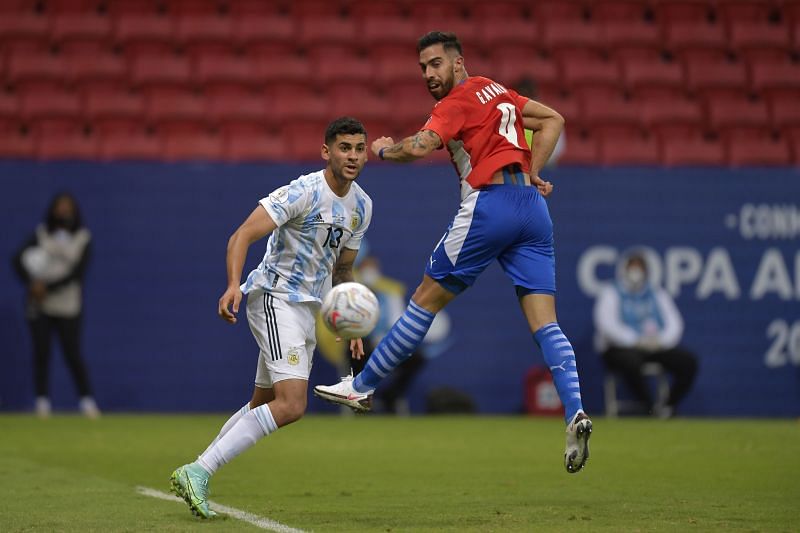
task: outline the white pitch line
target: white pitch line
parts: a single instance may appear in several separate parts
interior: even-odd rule
[[[259,528],[280,533],[305,533],[303,530],[290,527],[279,522],[234,508],[223,505],[209,500],[209,503],[214,510],[251,524]],[[183,500],[173,495],[156,490],[148,487],[138,486],[136,489],[140,494],[168,501],[172,501],[184,504]]]

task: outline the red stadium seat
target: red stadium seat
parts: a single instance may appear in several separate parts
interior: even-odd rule
[[[800,94],[796,91],[783,91],[773,93],[769,95],[769,107],[771,120],[771,124],[778,130],[787,126],[796,126],[800,127],[800,105],[797,104],[800,100]]]
[[[14,13],[16,14],[0,16],[0,43],[5,43],[11,39],[17,38],[28,39],[35,41],[45,42],[47,41],[49,25],[47,17],[31,13]]]
[[[624,99],[620,94],[613,98],[604,99],[592,98],[581,98],[582,114],[582,119],[587,126],[594,129],[604,126],[629,125],[638,125],[640,120],[640,112],[637,102]]]
[[[70,13],[58,15],[53,19],[51,30],[51,37],[54,42],[61,43],[71,40],[86,40],[105,41],[110,37],[112,28],[111,21],[107,16],[97,15],[89,13]]]
[[[336,116],[350,115],[355,116],[363,121],[382,121],[390,120],[393,113],[393,107],[389,100],[375,93],[364,84],[354,84],[350,86],[341,86],[328,91],[327,98],[331,106],[332,114]]]
[[[184,15],[211,15],[218,14],[227,7],[227,2],[224,0],[171,0],[164,5],[171,13],[179,16]]]
[[[159,0],[115,0],[108,5],[109,13],[115,18],[125,17],[133,15],[156,15],[163,3]]]
[[[195,123],[201,123],[205,120],[207,113],[205,100],[191,91],[183,89],[153,89],[146,95],[146,118],[153,123],[189,121]]]
[[[327,57],[316,62],[314,66],[314,74],[317,81],[323,84],[329,84],[339,82],[352,82],[357,81],[367,83],[373,79],[373,62],[366,59],[352,57],[344,61],[332,61]]]
[[[223,141],[222,137],[203,130],[195,131],[177,131],[162,133],[162,157],[169,161],[188,160],[217,160],[222,158],[223,152]]]
[[[38,82],[44,81],[53,82],[59,82],[64,80],[66,74],[64,68],[63,60],[58,57],[48,53],[43,54],[39,53],[31,53],[18,51],[11,54],[8,59],[6,71],[6,79],[10,82],[15,84],[33,81]]]
[[[602,36],[606,46],[612,49],[622,46],[650,46],[655,47],[659,45],[660,38],[658,29],[655,25],[641,21],[625,20],[614,19],[605,21],[602,25]]]
[[[213,55],[203,55],[195,59],[194,66],[194,79],[198,84],[206,86],[214,84],[225,85],[258,85],[265,82],[266,78],[258,67],[258,62],[250,58],[228,55],[211,54]]]
[[[84,93],[84,116],[90,120],[105,119],[117,119],[121,118],[136,119],[140,119],[144,116],[145,106],[144,99],[141,95],[130,92],[126,90],[101,90],[89,90]]]
[[[293,16],[298,18],[311,17],[319,18],[328,17],[341,17],[347,10],[347,2],[340,0],[293,0],[291,3],[291,12]]]
[[[229,11],[236,16],[250,16],[273,15],[286,15],[290,12],[292,0],[277,0],[266,2],[263,0],[228,0],[229,7]]]
[[[800,64],[786,62],[784,63],[756,63],[751,66],[751,85],[752,89],[758,92],[776,89],[792,89],[800,92]],[[800,93],[798,93],[798,101],[800,101]]]
[[[791,156],[788,144],[785,139],[769,140],[771,139],[734,138],[727,141],[727,158],[730,165],[737,166],[781,166],[790,164],[791,160]]]
[[[0,118],[5,117],[15,117],[19,110],[19,100],[17,94],[12,92],[0,91]]]
[[[566,124],[566,128],[577,133],[580,130],[583,119],[578,99],[558,92],[554,93],[548,91],[546,87],[543,87],[537,100],[556,111],[565,118]]]
[[[98,154],[98,143],[96,137],[80,132],[71,133],[59,132],[56,133],[44,132],[36,136],[36,154],[39,158],[44,159],[73,160],[71,159],[86,160],[96,159]]]
[[[416,124],[413,128],[415,132],[424,124],[428,117],[435,102],[428,92],[424,82],[421,80],[411,82],[394,84],[388,88],[388,93],[389,101],[392,102],[392,115],[397,117],[397,122],[404,124]],[[412,132],[406,132],[407,135]]]
[[[451,31],[456,34],[464,50],[465,54],[470,55],[483,49],[486,45],[484,38],[482,27],[482,22],[491,17],[478,17],[474,16],[470,18],[448,18],[444,24],[442,17],[426,17],[417,19],[416,30],[410,40],[405,46],[416,53],[415,47],[417,38],[431,31],[437,30],[444,31]]]
[[[300,43],[309,47],[318,47],[333,44],[338,44],[355,47],[354,43],[358,43],[356,23],[353,19],[337,17],[323,16],[310,16],[300,20],[299,26],[298,39]]]
[[[712,4],[707,0],[658,0],[654,2],[654,9],[657,20],[668,25],[678,22],[678,23],[704,21],[709,18]]]
[[[241,123],[256,123],[264,126],[271,123],[277,123],[277,119],[273,119],[272,103],[267,95],[262,93],[219,92],[208,96],[207,101],[207,112],[210,119],[217,123],[223,123],[233,121]]]
[[[390,17],[383,15],[374,15],[376,16],[365,17],[361,19],[361,30],[360,35],[364,42],[365,46],[369,48],[376,45],[387,44],[398,44],[413,49],[413,45],[417,34],[417,28],[415,20]]]
[[[599,145],[601,162],[606,165],[655,165],[659,163],[659,144],[653,137],[639,135],[622,137],[615,135],[605,135],[600,138]]]
[[[690,20],[671,24],[665,27],[664,34],[667,46],[673,51],[680,52],[687,50],[708,49],[724,50],[727,46],[727,41],[724,26],[720,24],[710,24],[703,20]]]
[[[700,130],[703,120],[702,108],[696,101],[683,98],[666,99],[658,98],[659,99],[644,100],[640,102],[641,122],[647,129],[657,130],[662,126],[688,125],[692,128]]]
[[[600,86],[608,86],[615,87],[619,85],[620,78],[618,66],[611,62],[599,61],[590,61],[579,60],[575,61],[564,61],[562,65],[562,73],[564,85],[571,88],[583,85]]]
[[[215,15],[217,14],[193,14],[178,17],[176,24],[176,30],[175,34],[179,42],[186,44],[202,42],[205,43],[228,43],[232,40],[234,26],[233,21],[230,17]]]
[[[295,21],[289,17],[279,15],[263,14],[248,14],[234,19],[233,39],[241,45],[248,46],[259,43],[283,43],[287,44],[294,39],[296,31]]]
[[[73,13],[78,14],[95,12],[99,6],[98,0],[49,0],[47,3],[47,10],[51,13],[57,14],[64,13]]]
[[[360,20],[364,20],[364,18],[369,18],[373,19],[376,17],[397,18],[405,15],[407,7],[405,3],[397,2],[376,2],[373,0],[356,0],[352,2],[350,14]]]
[[[581,135],[579,129],[571,128],[568,125],[565,130],[566,138],[564,151],[559,161],[560,164],[589,165],[596,165],[600,159],[597,139],[591,136]]]
[[[772,48],[780,50],[789,50],[791,43],[790,35],[788,26],[776,24],[768,24],[765,22],[755,22],[751,20],[742,20],[731,23],[729,31],[729,43],[734,50],[742,50],[754,48]]]
[[[710,98],[706,103],[708,118],[708,123],[712,128],[720,129],[737,126],[766,126],[769,122],[769,115],[766,103],[761,100],[752,100],[748,98]]]
[[[224,159],[235,162],[254,161],[279,161],[285,159],[287,155],[286,143],[280,134],[265,132],[239,132],[234,131],[224,134]]]
[[[686,63],[687,87],[691,90],[696,91],[700,91],[711,88],[734,88],[738,89],[746,87],[747,79],[747,73],[744,65],[740,63],[730,62],[719,62],[695,61],[688,57]]]
[[[742,0],[716,0],[716,10],[718,18],[724,22],[730,25],[740,21],[767,22],[772,14],[773,6],[772,2],[766,1]]]
[[[539,38],[537,28],[533,21],[520,19],[501,19],[489,18],[483,21],[482,41],[485,45],[490,47],[498,45],[513,43],[522,45],[533,46],[539,42]]]
[[[535,5],[535,17],[543,20],[545,25],[555,22],[568,20],[569,21],[576,21],[585,19],[588,14],[584,2],[577,0],[538,0]],[[485,5],[485,10],[490,11],[494,2]]]
[[[81,108],[80,101],[77,95],[73,93],[58,89],[53,88],[51,89],[42,89],[28,90],[20,95],[20,116],[30,119],[56,117],[63,117],[74,118],[81,115]]]
[[[300,123],[291,123],[286,125],[279,134],[285,139],[287,152],[286,156],[290,159],[302,161],[310,161],[322,163],[320,153],[325,129],[328,122],[316,120],[318,121],[308,121]]]
[[[661,163],[667,166],[719,166],[725,164],[725,156],[724,149],[721,143],[717,141],[709,141],[698,138],[669,138],[663,140],[661,146]]]
[[[643,61],[627,61],[622,64],[623,81],[626,87],[634,91],[644,87],[666,87],[681,88],[684,84],[683,70],[678,63],[661,61],[655,62],[648,60]]]
[[[599,21],[623,21],[635,23],[644,19],[647,12],[648,2],[641,0],[595,0],[590,2],[592,19]]]
[[[513,88],[517,81],[523,78],[534,80],[538,87],[558,85],[561,81],[556,63],[550,59],[528,49],[518,48],[514,50],[502,51],[492,58],[492,62],[496,69],[498,80],[508,86]]]
[[[104,160],[158,160],[161,156],[161,140],[156,136],[140,130],[133,132],[117,132],[101,135],[99,137],[99,157]]]
[[[135,86],[158,85],[188,85],[191,81],[191,65],[188,58],[173,55],[169,56],[146,54],[140,54],[132,60],[130,71],[130,81]]]
[[[322,117],[330,116],[330,105],[318,92],[306,87],[305,89],[282,86],[276,86],[273,91],[273,99],[281,104],[273,106],[272,113],[275,119],[283,123],[288,122],[302,122],[318,120]]]
[[[0,158],[4,159],[17,158],[32,158],[35,154],[35,141],[32,136],[21,131],[17,128],[13,128],[9,130],[5,130],[3,124],[0,122]]]
[[[97,81],[109,81],[121,84],[127,81],[127,69],[123,58],[111,52],[105,52],[92,54],[80,53],[64,54],[63,59],[66,74],[73,83],[77,83]]]
[[[311,64],[303,57],[291,55],[292,56],[276,57],[263,56],[257,59],[258,71],[258,75],[266,81],[278,83],[296,82],[306,84],[312,75]]]
[[[163,45],[171,46],[173,41],[173,19],[164,16],[153,14],[129,14],[117,18],[113,33],[114,40],[120,44],[127,47],[134,43],[146,42],[147,43],[160,43]]]
[[[562,20],[556,21],[552,20],[544,24],[542,30],[542,35],[538,36],[538,40],[543,43],[546,48],[553,49],[564,47],[582,47],[599,49],[603,47],[603,38],[601,26],[597,24],[586,23],[579,20]]]
[[[378,56],[372,55],[369,60],[374,66],[374,70],[375,82],[383,85],[387,87],[393,83],[416,82],[420,84],[424,83],[420,68],[417,63],[415,54],[410,54],[406,51],[400,54],[394,55],[389,54]]]

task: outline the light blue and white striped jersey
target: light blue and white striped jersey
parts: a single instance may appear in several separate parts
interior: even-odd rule
[[[370,223],[372,214],[372,201],[359,185],[353,182],[346,196],[340,198],[329,187],[324,176],[324,171],[320,171],[301,176],[287,185],[277,189],[259,202],[278,226],[269,238],[263,261],[248,276],[241,288],[244,294],[258,288],[269,291],[275,298],[294,302],[321,301],[322,291],[342,248],[358,250],[362,239]]]

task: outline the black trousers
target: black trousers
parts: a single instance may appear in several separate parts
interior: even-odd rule
[[[621,375],[636,397],[650,409],[654,406],[651,394],[645,377],[641,375],[642,366],[649,362],[656,362],[662,365],[667,372],[671,374],[673,378],[667,405],[674,408],[688,393],[694,381],[697,371],[697,357],[690,352],[680,347],[674,349],[652,352],[635,349],[621,348],[611,348],[604,353],[603,357],[607,368]]]
[[[82,358],[80,348],[81,316],[70,318],[54,317],[39,313],[37,317],[29,320],[29,324],[32,336],[34,352],[34,375],[36,396],[49,396],[49,367],[51,352],[51,344],[53,333],[57,334],[68,367],[80,396],[92,396],[85,364]]]

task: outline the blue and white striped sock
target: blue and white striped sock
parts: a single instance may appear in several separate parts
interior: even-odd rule
[[[534,333],[534,338],[541,349],[546,363],[550,370],[560,399],[565,408],[565,415],[568,424],[579,410],[583,410],[582,405],[579,380],[574,351],[568,339],[562,332],[558,324],[554,322],[546,325]]]
[[[380,381],[390,373],[404,361],[409,358],[421,343],[428,331],[436,314],[424,309],[412,301],[410,301],[406,311],[381,341],[370,356],[364,368],[354,379],[353,387],[356,391],[364,393],[376,388]]]

